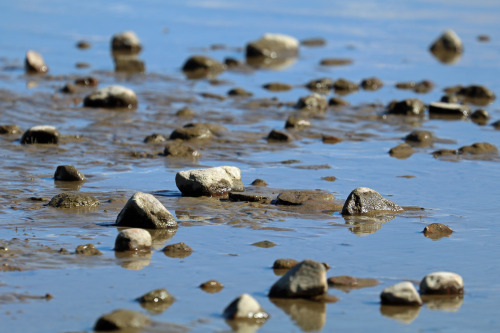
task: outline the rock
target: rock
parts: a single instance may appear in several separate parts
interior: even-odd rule
[[[179,117],[188,118],[192,118],[195,114],[193,110],[187,107],[183,107],[177,111],[175,115]]]
[[[381,302],[384,305],[410,305],[419,306],[423,304],[423,303],[417,291],[411,282],[405,281],[406,282],[401,282],[389,287],[385,288],[382,292],[380,296]]]
[[[124,226],[151,229],[158,229],[175,228],[177,227],[177,223],[174,217],[153,195],[140,192],[136,192],[127,202],[119,214],[116,220],[116,224],[120,226]]]
[[[152,246],[152,238],[150,233],[144,229],[138,228],[131,228],[120,231],[116,237],[114,251],[150,251]]]
[[[260,179],[255,179],[251,184],[251,185],[256,186],[267,186],[268,184],[264,180]]]
[[[164,151],[164,155],[168,157],[183,158],[197,158],[201,156],[201,153],[197,150],[189,145],[186,144],[181,142],[170,142],[165,146]]]
[[[205,169],[195,169],[177,172],[175,180],[178,188],[184,196],[200,196],[223,197],[227,196],[229,191],[244,192],[244,187],[241,181],[241,172],[239,168],[230,166],[222,166]]]
[[[358,187],[350,193],[342,209],[342,215],[357,215],[370,213],[387,212],[403,212],[402,208],[390,200],[386,199],[377,192],[372,189],[364,187]]]
[[[59,208],[87,208],[96,207],[100,205],[100,203],[98,199],[92,196],[79,193],[72,193],[66,192],[58,194],[52,198],[48,204],[48,206]]]
[[[83,173],[82,173],[72,165],[61,165],[57,167],[57,168],[54,175],[54,179],[57,181],[84,181],[85,177]]]
[[[90,77],[84,77],[75,79],[74,84],[79,86],[86,87],[97,87],[98,85],[98,79],[94,77],[88,76]]]
[[[269,297],[288,298],[311,298],[325,295],[328,289],[326,277],[326,270],[324,264],[308,259],[306,259],[293,267],[272,286],[269,292]]]
[[[333,83],[333,88],[337,94],[341,94],[343,95],[351,93],[357,91],[359,88],[358,84],[354,82],[341,78],[340,78]]]
[[[415,130],[408,134],[405,138],[405,142],[413,146],[421,147],[425,147],[432,146],[434,139],[432,132],[423,130]]]
[[[291,129],[289,128],[300,130],[311,126],[311,122],[308,120],[300,117],[298,116],[293,115],[289,116],[285,124],[285,129]]]
[[[301,190],[287,190],[289,191],[284,191],[278,195],[276,205],[299,205],[303,204],[308,201],[326,201],[333,202],[335,198],[333,194],[326,192],[315,191]]]
[[[389,152],[390,156],[401,159],[405,159],[411,156],[415,151],[412,147],[412,146],[406,143],[402,143],[390,149]]]
[[[236,192],[229,192],[228,194],[228,198],[230,201],[237,202],[241,201],[252,202],[256,202],[264,204],[268,204],[271,203],[272,199],[271,197],[265,194],[254,193]]]
[[[489,35],[486,35],[482,34],[477,36],[477,40],[481,42],[489,42],[491,39]]]
[[[202,93],[200,93],[200,97],[201,96],[204,98],[217,99],[215,100],[222,101],[223,101],[227,98],[221,95],[205,92]]]
[[[455,32],[451,30],[447,30],[431,45],[430,49],[431,53],[439,60],[444,63],[452,63],[456,61],[460,56],[463,52],[463,45],[461,40]]]
[[[439,223],[433,223],[428,225],[423,229],[423,231],[424,235],[429,238],[433,239],[437,239],[451,235],[453,232],[453,230],[447,226],[443,224]]]
[[[429,104],[429,112],[430,116],[435,118],[438,117],[461,118],[465,118],[469,116],[471,111],[469,106],[453,103],[433,102]]]
[[[431,91],[434,87],[434,83],[431,81],[427,80],[423,80],[423,81],[416,83],[413,89],[414,92],[419,93],[427,93]]]
[[[338,179],[334,176],[324,176],[326,177],[322,177],[321,179],[329,182],[333,182],[337,180]]]
[[[133,109],[138,106],[138,102],[136,94],[130,89],[117,85],[112,85],[93,92],[84,98],[83,104],[85,107],[104,108],[120,108]]]
[[[167,138],[161,134],[154,133],[150,135],[149,135],[144,139],[144,143],[162,143],[168,140],[167,139]]]
[[[313,47],[323,46],[326,45],[326,41],[322,38],[307,38],[309,39],[304,39],[300,41],[300,44],[304,46]]]
[[[256,246],[262,248],[271,248],[277,245],[274,242],[266,240],[258,242],[251,244],[254,246]]]
[[[128,53],[136,54],[140,52],[142,48],[140,41],[136,34],[132,31],[123,31],[125,32],[118,33],[113,36],[111,42],[111,48],[113,52]]]
[[[230,69],[236,69],[240,67],[240,68],[244,66],[244,63],[237,59],[229,57],[228,57],[224,59],[224,64]]]
[[[349,106],[350,103],[347,101],[338,97],[331,97],[328,103],[331,106]]]
[[[177,139],[186,140],[191,140],[195,139],[200,140],[207,140],[212,138],[213,134],[209,127],[205,124],[199,123],[194,123],[190,124],[186,124],[184,127],[176,129],[172,132],[169,138],[171,140]]]
[[[175,299],[166,289],[156,289],[145,294],[137,299],[140,303],[164,303],[162,302],[172,303],[176,300]]]
[[[457,97],[456,95],[452,95],[448,94],[441,97],[440,102],[447,103],[457,103],[459,102]]]
[[[425,114],[425,105],[421,100],[417,99],[408,99],[397,102],[395,101],[390,103],[387,107],[388,114],[398,115],[413,116],[423,117]]]
[[[42,55],[32,50],[28,50],[26,53],[25,62],[25,69],[27,73],[47,73],[49,70],[48,66],[45,63],[43,59]]]
[[[229,90],[227,94],[230,96],[251,97],[252,95],[253,97],[253,93],[247,91],[242,88],[235,88],[230,90]]]
[[[354,62],[350,59],[342,58],[325,58],[320,61],[320,65],[323,66],[338,66],[349,65],[353,63]]]
[[[482,143],[475,143],[469,146],[464,146],[458,149],[458,154],[469,154],[473,155],[480,154],[497,154],[499,149],[495,146],[489,143],[485,142],[480,142]]]
[[[210,280],[203,283],[199,286],[202,290],[208,293],[216,293],[222,290],[224,287],[222,283],[216,280]]]
[[[264,84],[263,87],[264,89],[276,92],[287,91],[291,90],[292,88],[292,86],[288,84],[277,82],[271,82],[273,83]]]
[[[75,253],[79,255],[87,256],[102,255],[102,252],[96,248],[95,247],[93,244],[87,244],[85,245],[81,245],[77,246]]]
[[[145,63],[134,55],[130,56],[130,55],[125,56],[121,55],[114,58],[115,70],[116,72],[137,73],[141,73],[145,72]]]
[[[322,142],[326,144],[335,144],[339,143],[343,141],[343,139],[339,137],[331,135],[323,135],[322,138]]]
[[[471,85],[469,86],[460,88],[457,93],[457,96],[465,101],[476,105],[485,106],[493,102],[496,98],[496,96],[491,90],[484,86],[478,85]]]
[[[281,59],[285,58],[296,57],[299,51],[299,41],[293,37],[281,34],[272,34],[268,33],[263,35],[260,39],[247,44],[246,49],[246,58],[257,57],[261,57],[273,59]]]
[[[375,90],[379,90],[383,86],[383,82],[379,79],[375,77],[371,77],[363,80],[362,81],[360,85],[364,90],[375,91]]]
[[[345,276],[336,276],[328,278],[327,282],[329,286],[332,286],[337,288],[358,289],[358,288],[373,287],[381,283],[377,280],[372,278],[359,278],[343,275]]]
[[[500,120],[498,120],[491,124],[495,129],[496,130],[500,130]]]
[[[490,118],[490,116],[487,110],[482,109],[478,109],[471,114],[471,120],[475,123],[479,125],[486,125]]]
[[[285,258],[287,259],[283,258],[281,259],[277,259],[273,264],[272,268],[275,269],[289,269],[295,266],[299,263],[297,260],[293,259]]]
[[[94,327],[94,331],[110,331],[132,329],[143,329],[151,324],[150,318],[138,312],[124,309],[120,309],[104,315],[99,318]]]
[[[91,48],[92,46],[90,42],[84,40],[80,40],[82,41],[77,42],[76,47],[83,50]]]
[[[310,111],[314,113],[324,113],[327,109],[328,103],[325,97],[316,93],[303,97],[299,98],[295,106],[297,109],[301,110]]]
[[[223,72],[225,68],[223,64],[216,60],[206,56],[200,55],[196,55],[189,58],[186,61],[183,66],[182,69],[188,78],[193,79],[197,79],[210,77],[214,77]]]
[[[331,79],[327,78],[323,78],[319,79],[313,80],[306,84],[306,88],[315,92],[321,93],[325,93],[327,94],[333,87],[333,82]]]
[[[32,127],[25,132],[22,136],[20,140],[21,144],[55,144],[59,143],[60,133],[54,126],[43,125],[41,126],[36,126]]]
[[[268,134],[267,139],[269,141],[275,141],[288,142],[293,141],[293,137],[291,135],[284,131],[277,130],[273,130]]]
[[[455,273],[449,272],[435,272],[425,276],[420,284],[420,290],[421,294],[464,294],[464,285],[463,280],[461,276]]]
[[[181,243],[172,244],[168,245],[162,250],[164,253],[166,255],[173,258],[184,258],[191,255],[193,251],[193,249],[189,246],[183,242],[179,242]]]
[[[432,152],[433,157],[435,158],[449,156],[457,155],[458,154],[458,150],[454,149],[442,149]]]
[[[250,295],[245,293],[241,295],[230,303],[223,311],[223,316],[227,319],[233,320],[242,319],[267,320],[269,314],[265,312],[257,301]]]
[[[0,134],[4,135],[5,134],[11,135],[14,134],[18,134],[21,132],[20,128],[16,125],[0,125]]]

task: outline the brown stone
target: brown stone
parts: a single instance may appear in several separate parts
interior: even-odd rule
[[[439,223],[433,223],[428,225],[423,229],[423,231],[424,235],[429,238],[433,239],[437,239],[451,235],[453,232],[453,230],[447,226],[443,224]]]

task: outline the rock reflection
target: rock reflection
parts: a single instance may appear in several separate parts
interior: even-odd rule
[[[79,191],[84,183],[86,182],[84,181],[54,181],[55,188],[58,189],[65,191]]]
[[[131,270],[140,270],[148,266],[151,262],[152,252],[145,252],[125,251],[121,252],[119,251],[115,251],[115,256],[120,266],[126,269]]]
[[[431,50],[431,52],[436,59],[445,64],[449,64],[449,65],[457,63],[458,61],[461,57],[461,53],[455,51],[437,50]]]
[[[160,314],[167,310],[174,302],[174,300],[170,300],[172,301],[156,302],[141,302],[140,304],[142,308],[143,308],[152,314]]]
[[[405,324],[409,324],[413,322],[417,318],[420,311],[420,306],[401,306],[385,305],[380,306],[380,313],[385,316]]]
[[[249,320],[241,319],[239,320],[225,320],[226,322],[231,328],[233,332],[244,333],[252,333],[257,332],[260,328],[265,322],[265,320],[263,321]]]
[[[158,250],[163,248],[165,243],[170,239],[176,234],[177,228],[173,228],[169,229],[145,229],[151,234],[152,240],[152,246],[153,248]]]
[[[432,310],[439,310],[449,312],[458,312],[461,307],[463,303],[463,295],[422,295],[421,297],[426,307]]]
[[[359,236],[366,236],[370,234],[374,233],[380,229],[383,225],[385,223],[394,219],[396,217],[393,215],[376,216],[364,215],[360,215],[356,216],[344,216],[345,223],[354,226],[350,228],[351,232]]]
[[[323,302],[312,301],[303,299],[288,299],[270,298],[270,301],[289,315],[292,320],[305,332],[320,331],[324,326],[326,322],[326,304]]]
[[[246,57],[246,64],[254,68],[260,69],[283,70],[289,67],[294,64],[298,59],[294,57],[290,58],[272,58],[260,56],[253,56],[249,57]]]

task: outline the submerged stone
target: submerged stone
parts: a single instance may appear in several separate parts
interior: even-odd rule
[[[183,242],[172,244],[166,246],[162,251],[169,257],[176,258],[184,258],[191,255],[193,251],[193,249],[189,246]]]
[[[374,91],[379,89],[383,87],[383,82],[379,79],[375,77],[370,77],[372,78],[363,79],[360,85],[364,90]]]
[[[271,82],[273,83],[264,84],[263,87],[264,89],[276,92],[287,91],[291,90],[292,88],[292,86],[288,84],[284,83],[276,82]]]
[[[223,197],[227,196],[229,191],[244,191],[244,187],[241,181],[241,172],[239,168],[230,166],[223,166],[221,167],[217,167],[205,169],[195,169],[177,172],[175,180],[178,188],[184,196],[206,196]]]
[[[463,280],[461,276],[455,273],[451,272],[435,272],[425,276],[422,280],[420,284],[420,292],[423,294],[464,294],[464,285]]]
[[[328,103],[325,97],[316,93],[303,97],[299,98],[297,102],[295,107],[300,110],[304,110],[309,111],[316,113],[324,113],[327,109]]]
[[[168,157],[181,158],[197,158],[201,156],[201,153],[196,149],[187,144],[180,142],[175,142],[175,141],[167,144],[164,149],[164,155]]]
[[[284,191],[278,195],[276,204],[281,205],[299,205],[303,204],[308,201],[327,201],[332,202],[335,198],[333,194],[326,192],[306,190],[288,190]]]
[[[18,125],[0,125],[0,134],[4,135],[5,134],[9,135],[16,134],[20,133],[21,131]]]
[[[373,287],[381,283],[377,280],[372,278],[359,278],[343,275],[345,276],[335,276],[328,278],[327,282],[329,286],[340,288],[358,289],[359,288]]]
[[[112,85],[93,92],[84,98],[83,104],[85,107],[104,108],[120,108],[133,109],[138,106],[138,100],[136,94],[130,89],[117,85]]]
[[[359,88],[358,84],[354,82],[350,81],[346,79],[340,78],[333,83],[333,89],[334,89],[336,93],[344,95],[345,94],[351,93],[357,91]]]
[[[269,195],[265,194],[254,193],[238,192],[229,192],[228,195],[229,200],[235,202],[241,201],[252,202],[256,202],[260,203],[267,204],[271,203],[272,199]]]
[[[59,143],[60,133],[54,126],[43,125],[41,126],[36,126],[32,127],[25,132],[21,138],[21,144],[55,144]]]
[[[457,96],[467,102],[477,105],[483,106],[487,105],[491,103],[496,99],[496,95],[491,90],[484,86],[480,85],[472,85],[460,88],[457,93]]]
[[[384,305],[414,305],[419,306],[423,304],[423,303],[417,291],[414,286],[411,282],[405,281],[386,288],[383,290],[380,296],[381,302]]]
[[[453,232],[453,230],[447,226],[443,224],[439,223],[433,223],[428,225],[423,229],[423,231],[424,235],[429,238],[433,239],[437,239],[451,235]]]
[[[71,165],[61,165],[57,167],[57,168],[54,175],[54,179],[58,181],[83,181],[86,179],[85,178],[84,174],[80,172],[77,168]]]
[[[80,245],[76,248],[75,253],[79,255],[87,256],[102,255],[102,252],[96,248],[95,247],[93,244],[86,244],[84,245]]]
[[[356,215],[372,213],[395,212],[402,212],[403,210],[400,206],[385,198],[377,192],[369,188],[363,187],[358,187],[350,193],[342,209],[342,215]]]
[[[116,224],[120,226],[124,226],[151,229],[156,229],[177,228],[177,222],[174,217],[153,195],[140,192],[136,192],[127,202],[117,217]]]
[[[412,146],[406,143],[402,143],[390,149],[389,152],[390,156],[401,159],[405,159],[411,156],[415,151]]]
[[[432,145],[434,140],[434,136],[433,136],[432,132],[423,130],[415,130],[408,134],[405,138],[405,142],[413,146],[420,147],[427,147]]]
[[[468,154],[472,155],[485,154],[496,154],[498,153],[498,149],[495,145],[485,142],[479,142],[468,146],[464,146],[458,149],[458,154],[466,155]]]
[[[150,318],[146,316],[139,312],[134,311],[130,310],[120,309],[104,315],[99,318],[94,326],[94,330],[99,331],[110,331],[132,329],[142,329],[149,326],[151,322]]]
[[[328,289],[326,277],[326,271],[325,267],[322,263],[307,259],[294,266],[272,286],[269,292],[269,297],[288,298],[310,298],[325,295]]]
[[[100,205],[100,203],[98,199],[90,195],[86,195],[81,193],[72,193],[66,192],[58,194],[52,198],[48,204],[49,206],[57,208],[79,208],[92,207],[96,207]]]

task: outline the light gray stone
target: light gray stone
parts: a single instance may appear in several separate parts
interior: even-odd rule
[[[48,66],[45,63],[43,58],[41,54],[32,50],[28,50],[26,53],[25,62],[25,68],[28,73],[47,73],[49,70]]]
[[[177,228],[177,222],[174,217],[153,195],[140,192],[136,192],[128,201],[117,217],[116,224],[120,226],[124,226],[151,229],[156,229]]]
[[[435,272],[425,276],[420,284],[420,292],[423,294],[463,294],[464,290],[464,284],[463,280],[461,276],[455,273],[451,272]]]
[[[246,57],[265,57],[273,59],[281,58],[294,57],[298,55],[300,42],[296,38],[282,34],[276,34],[266,33],[258,40],[248,43],[246,49]]]
[[[204,169],[195,169],[177,172],[175,180],[178,188],[184,196],[204,196],[223,197],[227,196],[229,191],[243,191],[244,187],[241,181],[241,172],[239,168],[231,166],[223,166]]]
[[[429,114],[432,116],[440,116],[449,117],[466,118],[471,114],[471,110],[469,106],[456,103],[433,102],[429,104]]]
[[[96,323],[93,330],[100,331],[110,331],[130,329],[141,329],[149,326],[151,322],[150,318],[146,316],[141,313],[135,311],[122,309],[118,309],[108,314],[101,316]]]
[[[358,187],[350,193],[342,209],[342,215],[355,215],[382,212],[402,212],[403,210],[400,206],[385,198],[377,192],[372,189],[365,187]]]
[[[132,251],[151,250],[152,244],[152,238],[150,233],[144,229],[138,228],[131,228],[124,230],[120,231],[115,241],[115,251]]]
[[[111,42],[111,47],[112,51],[128,52],[133,53],[139,53],[142,48],[140,41],[136,34],[132,31],[126,31],[113,35]]]
[[[382,304],[387,305],[422,305],[422,301],[417,291],[414,286],[411,282],[405,281],[406,282],[401,282],[386,288],[382,292],[380,296]]]
[[[85,107],[108,108],[121,108],[132,109],[136,108],[138,104],[138,100],[136,95],[134,91],[125,87],[117,85],[113,85],[98,90],[93,92],[84,98],[83,103]]]
[[[42,125],[40,126],[36,126],[32,127],[26,131],[23,135],[20,140],[22,144],[55,144],[59,143],[60,133],[54,126]]]
[[[269,314],[263,310],[259,303],[251,296],[248,294],[244,293],[230,303],[224,310],[223,315],[226,319],[251,319],[266,320],[269,316]]]

